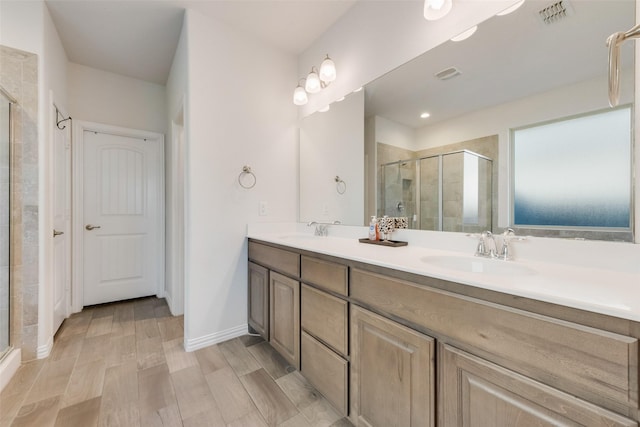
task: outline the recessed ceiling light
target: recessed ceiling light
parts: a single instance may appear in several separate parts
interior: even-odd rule
[[[330,105],[326,105],[326,106],[318,110],[320,112],[326,112],[330,110]]]
[[[343,96],[336,100],[336,102],[340,102],[344,100],[345,100],[345,96]]]
[[[424,112],[420,114],[420,118],[424,118],[422,119],[430,117],[430,113],[426,112]]]
[[[356,89],[352,92],[356,93],[361,91],[362,89],[363,91],[363,87],[360,87]]]
[[[500,12],[495,15],[500,16],[502,16],[507,15],[513,12],[519,8],[524,4],[525,0],[520,0],[520,1]]]
[[[451,38],[451,41],[457,42],[462,41],[469,38],[470,37],[475,33],[478,27],[477,25],[473,27],[472,27],[456,36]]]

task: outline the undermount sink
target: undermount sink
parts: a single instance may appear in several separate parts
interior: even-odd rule
[[[421,261],[432,266],[461,272],[506,276],[514,276],[531,275],[536,274],[535,270],[525,266],[517,264],[512,261],[508,261],[466,256],[450,256],[444,255],[442,256],[426,256],[421,258]]]
[[[300,234],[286,234],[288,235],[284,235],[278,236],[278,238],[288,240],[296,240],[300,241],[311,240],[316,240],[320,238],[319,236]]]

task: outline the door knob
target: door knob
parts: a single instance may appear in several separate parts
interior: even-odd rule
[[[53,232],[53,237],[55,237],[59,235],[63,235],[65,233],[61,231],[58,231],[54,229]]]
[[[90,231],[94,229],[101,228],[101,226],[97,226],[89,224],[88,223],[85,227],[85,229]]]

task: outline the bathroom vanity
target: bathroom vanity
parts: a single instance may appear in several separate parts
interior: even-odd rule
[[[356,425],[457,426],[462,425],[521,426],[542,425],[637,426],[639,417],[638,390],[638,342],[640,327],[633,304],[628,317],[613,316],[605,310],[589,310],[579,303],[560,304],[561,298],[527,298],[522,290],[511,293],[469,283],[470,272],[441,274],[442,266],[428,267],[430,250],[415,248],[388,248],[359,245],[354,240],[291,235],[271,238],[249,235],[249,325],[258,332],[343,414]],[[504,278],[499,266],[480,280],[506,287],[509,283],[539,281],[563,280],[561,270],[541,273],[516,264],[506,264]],[[610,277],[611,283],[637,277],[633,274]],[[447,258],[439,252],[440,261]]]

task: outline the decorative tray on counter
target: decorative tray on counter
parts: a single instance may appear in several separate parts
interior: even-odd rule
[[[408,242],[404,241],[384,240],[371,240],[367,238],[360,238],[358,242],[363,243],[378,245],[383,246],[394,247],[407,246]]]

